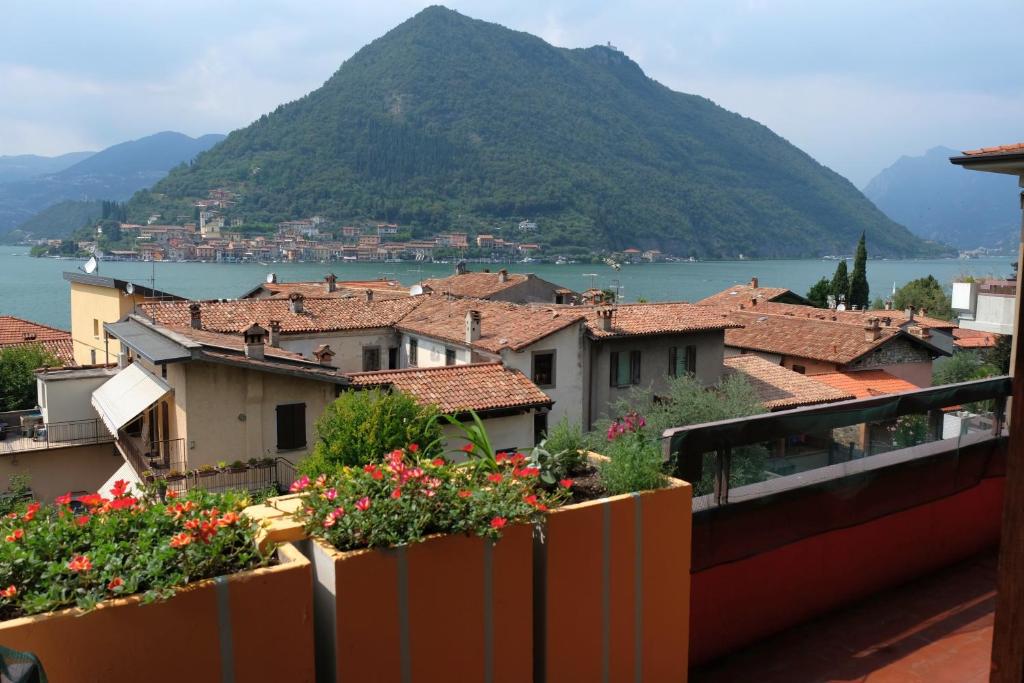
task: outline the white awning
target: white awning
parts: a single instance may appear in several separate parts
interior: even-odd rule
[[[116,434],[124,426],[140,415],[140,414],[173,390],[166,382],[147,371],[137,363],[133,363],[95,390],[92,395],[92,404],[112,434]]]

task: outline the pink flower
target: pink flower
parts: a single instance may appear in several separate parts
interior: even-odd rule
[[[324,496],[326,500],[330,501],[334,501],[337,496],[337,492],[335,488],[330,488],[332,489],[327,490]]]
[[[304,475],[292,483],[290,487],[290,492],[294,493],[303,491],[308,487],[310,483],[310,478],[306,475]]]
[[[330,528],[334,526],[336,522],[336,518],[329,514],[328,514],[322,523],[323,528]]]
[[[494,529],[501,529],[507,524],[507,520],[505,517],[495,516],[490,522],[490,527]]]
[[[572,487],[574,483],[572,479],[568,478],[564,478],[559,481],[559,485],[563,488],[568,489]]]
[[[320,474],[316,480],[316,487],[322,487],[326,485],[326,474]]]
[[[336,519],[337,519],[345,515],[345,511],[344,508],[339,506],[330,513],[329,514]]]
[[[365,496],[356,501],[355,506],[357,510],[365,512],[370,508],[371,503],[368,497]]]
[[[9,599],[15,597],[17,593],[17,589],[15,585],[11,584],[7,588],[0,590],[0,597]]]
[[[79,573],[88,571],[92,569],[92,564],[89,558],[84,555],[79,555],[72,558],[67,565],[67,568],[73,572]]]

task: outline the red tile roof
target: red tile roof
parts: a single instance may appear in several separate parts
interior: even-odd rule
[[[557,306],[547,307],[522,305],[478,299],[452,298],[436,294],[417,298],[423,301],[420,305],[403,317],[396,325],[400,330],[459,344],[466,345],[465,322],[467,312],[474,309],[481,314],[480,338],[473,342],[472,347],[495,353],[505,348],[518,350],[584,319],[583,311],[569,307]]]
[[[739,284],[695,302],[699,305],[735,305],[742,302],[749,307],[752,299],[756,299],[759,303],[771,301],[787,294],[795,294],[786,288],[772,287],[752,287],[749,283]]]
[[[976,157],[985,156],[997,156],[1007,154],[1017,154],[1024,153],[1024,143],[1016,143],[1012,144],[991,147],[987,147],[971,150],[966,150],[961,153],[965,156],[972,156]]]
[[[424,297],[403,297],[405,298],[367,302],[363,300],[331,298],[305,298],[303,305],[303,313],[292,313],[288,299],[247,299],[199,302],[203,329],[215,332],[239,333],[255,321],[267,329],[271,320],[280,320],[282,333],[309,333],[390,327],[421,303]],[[157,323],[174,327],[190,327],[189,301],[170,302],[148,302],[139,305],[142,313]]]
[[[743,377],[748,381],[767,409],[772,411],[851,399],[855,397],[853,393],[823,384],[814,378],[798,373],[754,355],[742,355],[724,359],[725,372]]]
[[[57,358],[65,365],[75,365],[73,346],[70,333],[60,329],[11,316],[0,316],[0,349],[36,345],[40,345],[49,353]]]
[[[246,293],[242,298],[251,298],[258,295],[263,297],[286,298],[293,292],[298,292],[309,298],[355,298],[362,297],[367,289],[372,290],[375,299],[405,298],[409,296],[409,288],[396,281],[380,280],[369,280],[365,281],[337,281],[335,292],[328,292],[326,282],[306,282],[264,283]]]
[[[498,363],[473,364],[357,373],[350,374],[352,385],[365,387],[380,386],[391,386],[412,396],[421,403],[437,405],[443,413],[454,413],[472,410],[479,412],[493,410],[538,407],[550,405],[552,400],[523,374]]]
[[[161,326],[157,329],[164,329],[204,346],[240,352],[244,352],[244,339],[240,333],[236,334],[219,333],[206,330],[198,330],[190,327],[170,326]],[[313,364],[318,364],[305,358],[300,354],[264,344],[264,355],[269,358],[298,361]]]
[[[753,304],[749,299],[741,299],[730,302],[713,301],[709,304],[702,304],[716,307],[723,311],[741,310],[753,313],[763,313],[838,322],[857,325],[864,325],[869,317],[878,317],[882,326],[901,326],[911,321],[903,310],[847,310],[841,311],[804,305],[759,300],[757,304]],[[951,329],[956,327],[956,323],[915,313],[912,321],[923,329]]]
[[[447,293],[457,297],[467,297],[485,299],[503,290],[526,281],[529,276],[524,274],[508,273],[505,283],[500,281],[501,277],[497,272],[469,272],[462,274],[457,274],[443,278],[433,278],[424,280],[422,284],[431,288],[434,292],[443,294]]]
[[[954,347],[962,349],[995,348],[1000,336],[999,334],[962,328],[953,329]]]
[[[857,398],[862,398],[919,390],[921,388],[905,380],[896,377],[882,370],[865,370],[863,371],[827,373],[810,376],[813,380],[821,382],[836,389],[853,394]]]
[[[566,310],[585,311],[587,328],[590,335],[596,338],[603,338],[681,333],[722,330],[739,326],[714,309],[687,303],[667,302],[668,303],[622,304],[603,306],[571,307]],[[607,331],[601,328],[600,314],[602,310],[612,310],[611,329]]]

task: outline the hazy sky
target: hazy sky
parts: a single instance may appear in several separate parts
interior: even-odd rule
[[[647,74],[674,89],[704,95],[723,106],[763,123],[860,186],[902,154],[916,155],[938,144],[965,149],[1024,140],[1024,77],[1019,72],[1020,27],[1024,21],[1024,0],[988,1],[834,0],[778,1],[756,0],[646,0],[630,2],[512,0],[452,1],[448,5],[468,15],[539,35],[557,46],[580,47],[610,41],[640,64]],[[4,0],[0,5],[0,154],[53,154],[102,147],[162,130],[177,130],[193,135],[231,130],[321,85],[350,54],[428,4],[411,0],[300,2],[193,0]]]

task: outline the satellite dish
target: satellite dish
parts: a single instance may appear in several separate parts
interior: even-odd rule
[[[838,311],[845,311],[846,309],[846,305],[842,303],[839,303],[836,307],[837,312]]]
[[[409,291],[411,296],[415,296],[423,294],[423,288],[421,284],[416,284],[411,286]]]
[[[82,267],[82,269],[85,273],[90,274],[94,273],[98,267],[98,263],[95,256],[92,256]]]
[[[126,284],[125,292],[130,295],[134,293],[134,284],[130,282]]]

